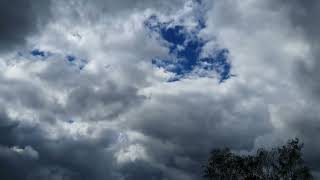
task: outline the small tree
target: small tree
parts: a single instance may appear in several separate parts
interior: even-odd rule
[[[301,151],[303,147],[303,144],[299,143],[299,139],[296,138],[287,142],[284,146],[275,148],[269,151],[262,149],[258,150],[255,155],[238,155],[233,153],[228,149],[216,149],[211,152],[211,155],[207,163],[204,167],[204,178],[211,180],[302,180],[309,180],[313,179],[308,167],[304,165]]]

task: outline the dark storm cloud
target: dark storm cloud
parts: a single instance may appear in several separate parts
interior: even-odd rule
[[[0,51],[10,50],[15,47],[23,44],[28,36],[37,31],[47,20],[46,18],[49,16],[50,8],[50,0],[1,0],[0,3]]]
[[[287,14],[289,18],[288,20],[292,23],[293,30],[296,30],[297,34],[302,35],[306,44],[310,47],[310,54],[299,61],[296,62],[294,66],[294,77],[297,84],[297,88],[301,90],[302,96],[307,103],[298,108],[294,107],[292,108],[300,110],[290,110],[295,113],[285,116],[284,121],[286,124],[286,131],[296,135],[304,140],[305,146],[305,154],[307,162],[310,163],[313,169],[319,171],[320,167],[319,160],[320,144],[315,139],[315,137],[319,136],[319,128],[320,116],[318,108],[319,108],[320,96],[320,78],[319,74],[320,64],[320,25],[319,21],[320,15],[320,1],[314,0],[309,0],[305,1],[301,0],[294,0],[292,1],[273,1],[273,7],[278,7],[278,11],[283,7],[288,10]]]
[[[126,164],[122,167],[118,167],[113,156],[115,152],[111,147],[119,135],[114,130],[108,129],[101,133],[98,137],[91,139],[81,138],[77,140],[67,137],[55,140],[51,140],[46,138],[41,126],[33,127],[27,127],[23,125],[19,125],[7,128],[7,133],[13,135],[10,139],[10,146],[0,143],[0,177],[4,180],[54,180],[58,179],[77,180],[90,180],[113,179],[136,180],[147,177],[160,180],[166,177],[165,172],[153,164],[143,161],[137,161]]]
[[[174,95],[167,95],[153,96],[150,103],[147,102],[146,105],[136,121],[132,120],[128,122],[135,129],[139,130],[145,135],[152,138],[154,143],[149,142],[144,145],[148,148],[148,152],[153,157],[161,164],[165,164],[167,168],[177,169],[187,174],[194,179],[201,178],[201,166],[206,159],[207,155],[211,148],[229,147],[235,150],[242,150],[249,151],[253,148],[256,137],[272,132],[272,126],[269,120],[268,114],[266,111],[267,107],[259,103],[254,107],[247,107],[242,105],[244,93],[239,92],[238,96],[222,97],[215,99],[203,94],[193,93],[182,93],[178,96]],[[252,96],[244,100],[249,103],[256,97]],[[170,145],[174,147],[173,149],[166,149]]]
[[[161,180],[165,178],[166,178],[165,173],[164,171],[159,168],[153,166],[155,165],[146,162],[144,161],[135,161],[137,162],[127,164],[123,167],[120,169],[121,175],[124,179],[125,180],[134,180],[145,179],[147,176],[149,179],[156,180]]]
[[[20,154],[7,147],[0,146],[0,165],[1,171],[0,173],[1,179],[8,180],[10,179],[15,180],[20,180],[27,179],[26,174],[33,171],[36,165],[36,162],[32,159],[27,158]]]
[[[114,130],[108,129],[104,130],[96,139],[90,139],[82,138],[77,140],[67,137],[55,140],[45,138],[47,137],[41,126],[27,126],[23,124],[11,124],[7,121],[11,121],[5,111],[2,110],[0,119],[1,125],[0,123],[1,133],[5,132],[4,136],[1,136],[0,147],[0,177],[4,180],[32,180],[43,179],[50,180],[63,178],[72,180],[79,179],[100,179],[109,178],[113,179],[114,174],[112,164],[112,150],[108,150],[108,147],[114,143],[118,135]]]
[[[290,14],[291,20],[294,26],[301,29],[303,33],[311,48],[311,53],[310,57],[297,65],[297,78],[299,81],[300,85],[306,92],[320,100],[320,84],[318,83],[320,80],[319,72],[320,64],[320,24],[318,20],[320,17],[320,12],[319,10],[320,6],[320,2],[316,0],[312,0],[308,1],[298,1],[290,2],[291,6],[292,6]]]
[[[316,139],[314,138],[319,136],[320,124],[319,122],[320,118],[320,113],[319,113],[317,108],[310,108],[306,109],[303,109],[300,114],[296,117],[291,117],[293,121],[289,122],[289,128],[292,130],[296,131],[298,135],[299,136],[303,139],[305,146],[305,150],[304,155],[313,168],[315,170],[320,171],[320,163],[319,165],[320,159],[319,153],[320,151],[320,143],[315,140]]]
[[[12,130],[15,129],[18,124],[14,122],[9,118],[5,109],[1,107],[0,112],[0,144],[3,145],[12,145],[14,144],[13,139],[14,139],[14,135],[12,134]]]
[[[1,94],[0,101],[6,107],[0,108],[0,164],[2,171],[0,171],[0,178],[6,180],[19,180],[24,179],[41,180],[45,179],[52,180],[63,178],[72,180],[91,179],[95,180],[106,179],[117,179],[121,178],[123,169],[119,169],[115,164],[114,155],[117,149],[110,148],[116,142],[119,135],[117,130],[109,129],[105,129],[94,138],[88,138],[85,136],[75,137],[66,135],[58,139],[50,139],[44,129],[48,126],[56,126],[61,121],[65,121],[70,120],[67,118],[81,117],[85,122],[93,120],[111,120],[134,106],[137,106],[144,101],[144,96],[137,95],[137,89],[130,86],[120,86],[114,82],[109,80],[104,81],[95,76],[91,78],[80,76],[77,82],[71,82],[74,78],[72,73],[63,69],[64,75],[71,75],[66,77],[64,82],[59,79],[47,79],[46,83],[53,88],[59,88],[63,87],[71,91],[67,96],[66,105],[64,106],[51,99],[41,87],[23,80],[17,80],[0,77],[1,86],[0,91]],[[40,121],[39,123],[34,122],[24,123],[32,119],[19,119],[11,118],[5,108],[10,106],[31,110]],[[154,168],[150,168],[146,170],[137,172],[132,171],[124,173],[129,177],[137,176],[138,173],[143,173],[152,174]],[[38,153],[37,158],[27,157],[29,151]],[[59,127],[55,133],[60,134]],[[38,76],[42,78],[49,78],[45,76]],[[98,90],[93,88],[94,86],[99,88]],[[14,109],[19,112],[19,108]],[[138,167],[140,163],[135,163]]]
[[[19,124],[12,121],[15,121],[11,119],[4,108],[1,108],[0,113],[0,128],[1,132],[0,145],[0,169],[1,167],[0,176],[3,179],[22,179],[26,178],[26,173],[33,170],[35,166],[35,159],[24,156],[20,152],[20,154],[12,149],[17,143],[17,136],[16,132],[15,132],[19,125]],[[20,173],[16,173],[17,170]]]

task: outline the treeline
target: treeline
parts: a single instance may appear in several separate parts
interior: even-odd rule
[[[253,155],[240,155],[233,153],[228,149],[215,149],[212,151],[207,163],[204,167],[204,178],[210,180],[309,180],[313,179],[309,168],[305,164],[302,158],[302,151],[303,145],[297,138],[288,141],[285,145],[271,149],[271,150],[260,149]]]

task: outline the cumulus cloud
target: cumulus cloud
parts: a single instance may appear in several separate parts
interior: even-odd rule
[[[212,148],[229,147],[234,151],[249,153],[260,147],[271,147],[296,136],[305,141],[305,157],[314,172],[318,171],[320,145],[313,140],[318,134],[319,109],[318,62],[318,25],[317,20],[319,2],[281,1],[221,0],[159,1],[140,0],[130,1],[86,1],[26,1],[0,1],[2,28],[0,32],[0,168],[0,179],[46,179],[50,180],[63,179],[112,179],[116,180],[163,179],[177,180],[201,179],[201,166],[206,160],[208,153]],[[220,49],[229,53],[222,60],[212,58]],[[153,18],[157,19],[156,28],[145,25]],[[176,78],[174,82],[167,80],[182,73],[184,78]],[[228,72],[228,77],[221,81],[221,72]],[[161,65],[153,63],[156,58]],[[174,39],[181,37],[185,40]]]

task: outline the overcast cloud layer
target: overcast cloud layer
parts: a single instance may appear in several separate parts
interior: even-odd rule
[[[200,180],[203,165],[211,148],[229,147],[236,152],[251,152],[261,147],[271,147],[286,142],[287,138],[299,137],[305,144],[304,157],[316,176],[320,170],[320,143],[316,140],[320,133],[320,77],[318,73],[320,66],[320,38],[319,33],[320,1],[312,0],[304,1],[204,0],[164,0],[160,1],[146,0],[68,0],[64,1],[36,0],[0,0],[0,179],[7,180],[143,180]]]

